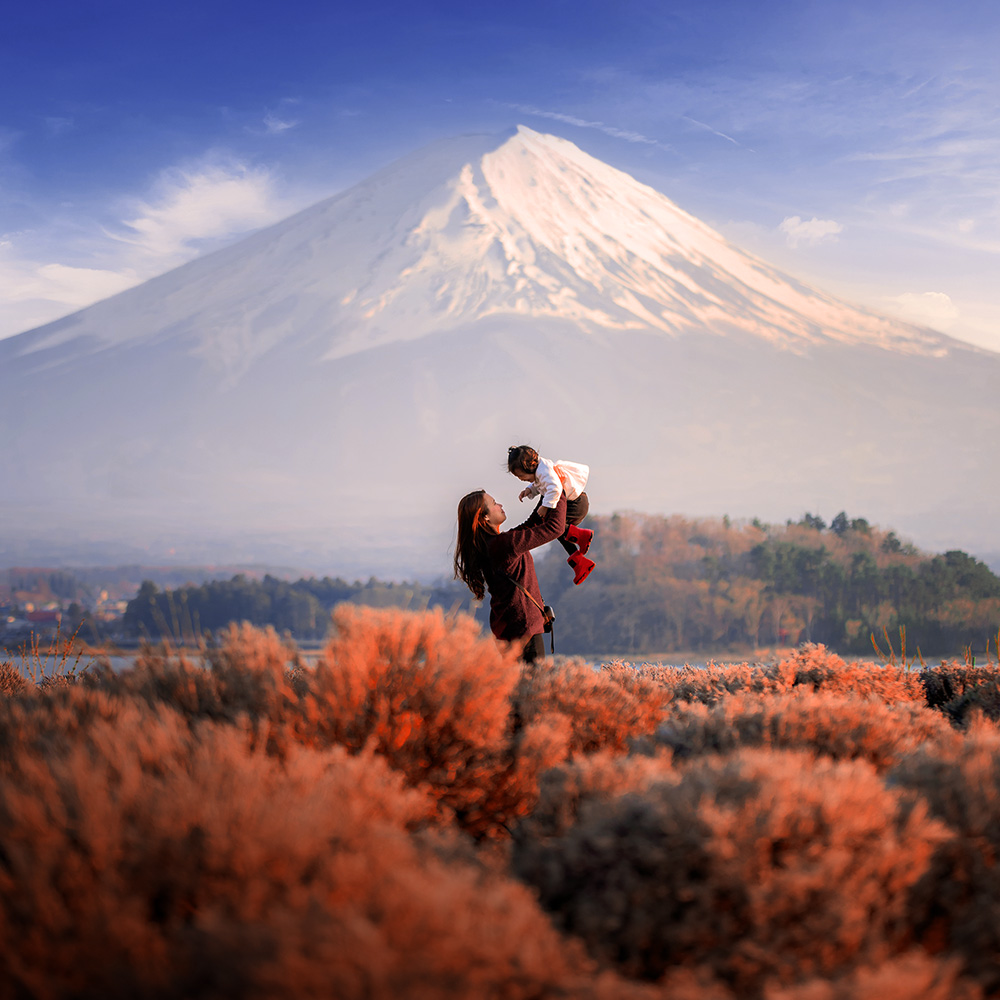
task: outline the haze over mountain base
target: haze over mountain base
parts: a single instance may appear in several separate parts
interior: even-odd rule
[[[1000,428],[1000,356],[853,308],[813,292],[732,246],[660,195],[560,140],[523,130],[508,140],[467,139],[419,153],[354,189],[251,238],[46,327],[0,343],[0,417],[15,432],[0,461],[5,487],[0,506],[0,558],[97,560],[148,560],[280,562],[322,571],[432,577],[448,569],[457,499],[482,486],[506,504],[510,525],[529,513],[504,465],[507,445],[528,441],[549,457],[585,461],[593,470],[588,492],[595,514],[624,510],[786,520],[809,510],[829,518],[841,509],[896,530],[924,549],[962,548],[981,556],[1000,550],[995,504],[1000,475],[993,453]]]

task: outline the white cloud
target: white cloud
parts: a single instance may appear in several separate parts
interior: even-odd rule
[[[119,226],[103,230],[95,223],[81,239],[79,221],[72,224],[72,238],[56,230],[45,234],[25,232],[0,235],[0,339],[53,320],[131,287],[243,234],[282,219],[298,207],[277,194],[275,180],[267,169],[230,162],[164,170],[149,197],[134,201]]]
[[[238,164],[229,164],[166,171],[159,180],[155,199],[138,203],[135,207],[138,214],[123,222],[128,232],[109,233],[113,238],[130,245],[140,255],[170,266],[191,258],[204,249],[206,241],[217,241],[244,233],[278,220],[290,210],[275,193],[273,177],[267,170]]]
[[[925,292],[921,293],[907,292],[887,300],[888,306],[899,316],[909,322],[946,332],[956,323],[960,316],[960,312],[948,294],[941,292]]]
[[[687,115],[681,115],[682,119],[691,123],[705,130],[738,146],[743,145],[734,138],[718,130],[707,124]]]
[[[784,219],[778,228],[785,235],[789,246],[795,248],[801,244],[814,245],[828,238],[836,239],[837,234],[843,231],[843,226],[838,222],[831,220],[822,220],[815,217],[809,220],[804,220],[798,216],[791,216]]]
[[[301,121],[297,120],[282,119],[270,112],[264,116],[263,122],[266,133],[271,135],[280,134],[299,125]]]
[[[42,263],[18,256],[15,240],[9,237],[0,242],[0,300],[3,304],[0,310],[0,338],[31,328],[124,290],[137,282],[137,274],[128,270],[116,271],[97,268],[76,267],[55,263]]]
[[[543,110],[529,105],[509,104],[508,107],[525,114],[557,121],[579,127],[595,129],[613,137],[620,138],[629,142],[655,146],[670,150],[669,146],[635,131],[621,129],[604,123],[600,121],[591,121],[568,114]]]

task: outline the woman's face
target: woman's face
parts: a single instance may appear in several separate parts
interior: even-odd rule
[[[485,494],[483,507],[486,523],[496,530],[499,530],[500,526],[506,519],[506,515],[501,504],[494,499],[491,495]]]

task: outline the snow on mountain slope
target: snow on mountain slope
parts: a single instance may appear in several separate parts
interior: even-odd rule
[[[781,520],[811,510],[829,517],[843,508],[933,546],[1000,549],[993,502],[1000,480],[990,449],[1000,432],[1000,409],[994,400],[1000,356],[853,307],[810,289],[739,249],[660,194],[560,139],[521,129],[505,137],[461,137],[416,152],[351,189],[263,231],[55,323],[0,342],[0,557],[31,561],[31,552],[119,544],[160,559],[292,562],[334,572],[433,573],[447,567],[457,498],[480,485],[502,498],[517,521],[517,483],[502,470],[507,446],[520,441],[591,464],[594,512],[626,509]]]
[[[76,337],[91,337],[101,345],[169,337],[233,378],[279,343],[290,338],[315,344],[323,358],[332,359],[497,315],[567,319],[588,332],[632,329],[673,336],[688,332],[746,333],[795,351],[820,342],[866,343],[906,353],[943,354],[949,342],[939,335],[854,308],[808,288],[734,246],[659,193],[558,138],[521,127],[507,139],[468,137],[439,144],[405,159],[350,190],[240,242],[39,330],[28,350],[48,348]]]

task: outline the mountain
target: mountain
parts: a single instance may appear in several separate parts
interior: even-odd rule
[[[292,562],[326,571],[432,575],[447,568],[458,496],[481,485],[506,503],[512,524],[519,519],[518,483],[504,471],[506,446],[528,440],[544,454],[591,464],[591,507],[785,520],[809,510],[830,517],[841,509],[895,529],[924,547],[1000,551],[1000,530],[992,510],[1000,476],[994,459],[1000,412],[995,393],[1000,355],[835,300],[734,246],[661,194],[560,139],[521,128],[505,137],[459,137],[412,154],[358,185],[268,229],[54,323],[0,342],[0,419],[6,434],[0,465],[0,561],[78,552],[79,557]]]

